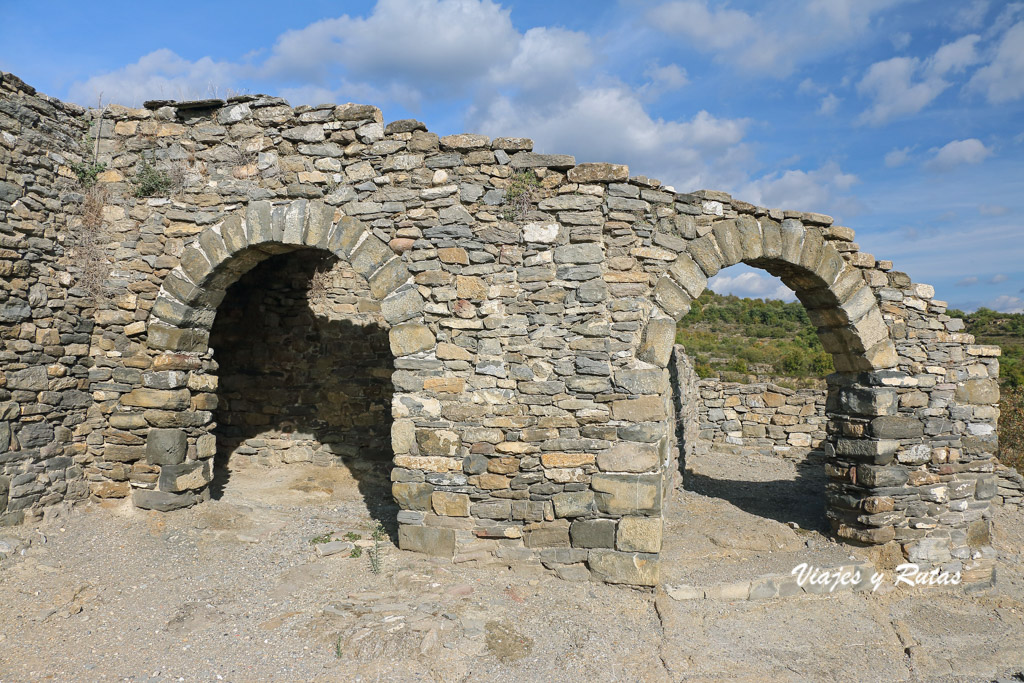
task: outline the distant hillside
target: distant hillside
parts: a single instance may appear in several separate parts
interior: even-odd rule
[[[805,385],[834,371],[831,356],[824,350],[802,304],[772,300],[740,298],[734,295],[720,295],[708,290],[692,304],[690,312],[680,321],[677,331],[677,342],[683,345],[694,360],[698,374],[702,377],[718,376],[725,380],[748,381],[751,375],[777,380],[782,379],[784,384]]]

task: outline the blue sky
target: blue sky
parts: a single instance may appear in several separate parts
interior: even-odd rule
[[[964,309],[986,306],[1006,311],[1024,310],[1024,2],[912,0],[776,0],[720,2],[701,0],[621,0],[617,2],[492,2],[488,0],[410,0],[214,3],[181,1],[174,3],[38,3],[1,1],[0,65],[50,95],[92,106],[99,100],[137,106],[148,98],[190,98],[261,92],[283,95],[293,104],[356,101],[379,105],[387,120],[416,117],[440,134],[466,132],[533,137],[539,151],[575,154],[577,160],[628,163],[633,173],[656,177],[680,191],[717,188],[759,205],[829,213],[856,230],[860,247],[937,289],[937,297]],[[715,289],[751,296],[779,296],[789,292],[767,274],[737,266],[720,275]]]

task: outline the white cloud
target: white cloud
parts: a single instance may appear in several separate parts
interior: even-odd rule
[[[987,216],[1003,216],[1009,214],[1009,207],[1002,205],[995,205],[983,204],[979,206],[979,214]]]
[[[951,74],[959,73],[981,60],[975,48],[981,37],[972,33],[942,46],[934,54],[924,60],[914,57],[897,57],[872,64],[857,85],[857,92],[864,97],[870,98],[873,102],[870,108],[862,113],[857,122],[878,126],[898,117],[916,114],[942,94],[952,84],[944,78]]]
[[[501,63],[492,68],[488,79],[495,84],[516,87],[521,94],[528,93],[531,99],[546,99],[558,96],[567,88],[575,88],[577,74],[593,65],[593,57],[589,44],[590,40],[586,34],[557,28],[530,28],[517,42],[517,49],[510,61]]]
[[[944,91],[951,84],[932,74],[922,80],[915,82],[915,78],[921,70],[922,63],[918,58],[898,57],[872,64],[863,78],[857,85],[857,90],[861,95],[872,98],[875,103],[859,117],[859,122],[874,125],[881,125],[896,117],[917,113]]]
[[[961,140],[954,140],[937,150],[934,156],[924,164],[925,168],[932,171],[941,172],[949,171],[957,166],[964,164],[974,165],[979,163],[992,154],[992,150],[984,145],[981,141],[975,138]]]
[[[752,270],[731,275],[727,274],[733,269],[730,268],[709,279],[708,288],[719,294],[731,294],[742,297],[772,299],[780,299],[786,301],[795,301],[796,297],[792,290],[772,276],[763,274]]]
[[[554,102],[530,102],[514,96],[499,96],[479,103],[469,116],[470,126],[475,130],[494,135],[527,135],[534,138],[537,150],[574,153],[579,161],[611,161],[628,163],[639,172],[656,176],[681,190],[721,186],[741,177],[736,169],[741,167],[742,141],[749,122],[745,119],[722,119],[701,110],[689,120],[666,120],[651,118],[636,93],[620,84],[597,87],[579,87]]]
[[[911,149],[910,147],[905,147],[903,148],[893,149],[885,155],[884,160],[885,166],[892,168],[901,166],[907,163],[909,160]]]
[[[683,38],[696,49],[714,54],[717,60],[731,65],[741,70],[781,77],[789,75],[798,64],[820,59],[822,55],[852,44],[870,28],[873,19],[880,11],[899,4],[905,0],[806,0],[800,3],[778,0],[759,4],[760,11],[753,13],[731,8],[724,4],[709,6],[708,0],[673,0],[656,6],[648,11],[646,17],[650,25],[670,35]]]
[[[686,70],[674,63],[663,66],[655,64],[645,70],[644,75],[649,81],[643,88],[657,94],[682,88],[690,82]]]
[[[977,70],[967,85],[968,90],[982,92],[990,104],[998,104],[1018,99],[1024,96],[1024,20],[1011,26],[1002,37],[989,64]]]
[[[976,50],[976,46],[980,39],[979,35],[971,34],[962,37],[951,43],[942,45],[928,61],[927,68],[936,75],[941,76],[951,73],[959,73],[969,66],[980,62],[980,57]]]
[[[304,28],[288,31],[280,36],[264,66],[266,74],[280,78],[322,82],[340,65],[351,79],[403,81],[427,89],[435,87],[459,88],[487,74],[490,69],[511,59],[521,38],[512,25],[508,10],[488,0],[379,0],[366,18],[345,16],[315,22]]]
[[[990,278],[989,281],[992,284],[998,284],[1006,281],[1009,279],[1007,275],[1001,273],[997,273]]]
[[[234,85],[242,69],[239,65],[225,62],[216,62],[208,57],[193,61],[185,59],[168,49],[159,49],[142,57],[135,63],[114,71],[92,77],[83,82],[73,83],[69,88],[68,99],[89,106],[95,106],[101,95],[104,103],[111,102],[133,106],[141,106],[142,102],[149,99],[174,99],[183,100],[210,97],[216,94],[221,96]]]
[[[890,36],[890,41],[896,50],[902,50],[909,46],[912,40],[912,36],[906,32],[900,32]]]
[[[1000,295],[986,304],[985,307],[999,312],[1010,313],[1024,313],[1024,301],[1021,297],[1009,295]]]
[[[768,175],[750,182],[742,191],[741,196],[747,201],[767,207],[811,211],[824,211],[839,210],[849,214],[857,212],[859,206],[852,200],[843,194],[859,181],[855,175],[843,172],[837,162],[830,161],[813,171],[793,170]]]
[[[830,93],[821,100],[818,111],[821,115],[833,115],[838,109],[839,104],[842,100],[834,94]]]
[[[962,279],[956,282],[954,286],[961,287],[967,287],[977,285],[980,281],[978,277],[974,276],[969,276]]]
[[[965,5],[957,12],[956,16],[955,27],[979,28],[983,24],[985,16],[988,11],[989,4],[988,0],[973,0],[973,2]]]

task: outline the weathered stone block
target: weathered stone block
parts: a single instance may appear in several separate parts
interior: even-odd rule
[[[409,280],[411,275],[399,257],[394,257],[370,276],[368,282],[372,296],[381,300]]]
[[[372,235],[368,235],[355,249],[350,256],[350,264],[354,270],[365,277],[369,277],[373,273],[383,264],[394,256],[389,246]]]
[[[552,523],[537,523],[526,527],[522,532],[524,544],[527,548],[570,548],[569,535],[569,525],[563,519]]]
[[[593,574],[599,579],[605,582],[634,585],[653,586],[658,584],[660,576],[658,555],[652,554],[618,552],[600,549],[594,549],[590,551],[588,564]]]
[[[470,514],[470,500],[469,495],[465,494],[442,491],[434,491],[431,495],[431,507],[436,514],[444,516],[457,517],[468,517]]]
[[[923,436],[924,426],[921,420],[913,417],[897,416],[881,416],[871,420],[871,430],[873,435],[882,439],[909,439]]]
[[[405,524],[399,526],[399,549],[427,554],[433,556],[450,558],[454,556],[455,548],[455,531],[451,529],[438,527],[416,526]]]
[[[897,466],[884,466],[858,465],[856,469],[857,483],[865,486],[878,487],[896,487],[904,485],[909,479],[909,474],[905,468]]]
[[[189,407],[191,395],[187,389],[173,390],[165,390],[138,388],[121,397],[121,405],[128,406],[169,410],[181,410]]]
[[[409,320],[416,317],[422,313],[424,304],[423,298],[415,288],[410,287],[389,294],[381,303],[381,313],[385,320],[392,325]]]
[[[620,551],[633,552],[655,553],[660,552],[662,544],[662,530],[663,522],[661,517],[633,516],[626,516],[619,520],[616,538],[616,549]]]
[[[689,312],[692,299],[681,286],[677,284],[670,277],[662,276],[654,287],[653,298],[662,310],[673,319],[678,320]]]
[[[416,483],[394,482],[392,486],[392,494],[395,500],[402,509],[422,511],[430,511],[434,486],[427,483]]]
[[[570,534],[573,547],[584,548],[606,548],[610,549],[614,547],[617,522],[615,520],[605,519],[595,519],[591,520],[575,520],[570,527]]]
[[[701,268],[689,253],[681,253],[670,268],[669,273],[684,289],[692,299],[697,299],[707,288],[707,277]]]
[[[880,465],[886,465],[892,462],[900,441],[888,439],[873,440],[869,439],[855,439],[839,438],[836,443],[836,453],[842,457],[847,457]]]
[[[417,323],[402,323],[392,327],[389,333],[389,339],[392,352],[396,357],[406,356],[431,349],[435,345],[436,339],[434,335],[427,326]]]
[[[657,469],[660,463],[660,457],[658,445],[652,443],[620,442],[615,444],[610,448],[597,454],[597,464],[599,469],[606,472],[624,472],[637,473],[646,472]]]
[[[199,496],[189,492],[180,494],[163,491],[143,489],[135,489],[132,494],[132,501],[135,507],[163,512],[168,512],[173,510],[192,506],[201,500]]]
[[[554,262],[561,264],[597,264],[604,261],[604,252],[601,244],[591,242],[591,243],[572,244],[558,247],[554,250]]]
[[[670,360],[676,333],[676,322],[669,318],[650,318],[647,323],[642,334],[637,354],[637,359],[662,367],[667,367]]]
[[[155,465],[171,465],[183,463],[187,453],[187,434],[181,429],[151,429],[146,440],[146,458],[149,463]]]
[[[595,492],[595,500],[599,510],[607,514],[621,515],[628,514],[659,514],[662,506],[662,479],[660,474],[601,474],[592,475],[591,485]]]
[[[870,416],[893,415],[897,409],[897,396],[894,389],[886,388],[852,387],[846,387],[840,391],[840,401],[842,409],[854,414]]]
[[[162,465],[160,473],[158,487],[160,491],[175,493],[202,488],[212,481],[212,464],[210,460],[194,461],[177,464]]]
[[[566,518],[577,517],[589,514],[595,511],[594,494],[592,491],[580,491],[576,492],[566,492],[555,494],[552,498],[555,514],[557,517]]]
[[[569,170],[567,175],[570,182],[581,183],[614,182],[623,182],[628,179],[629,171],[628,166],[608,163],[583,163]]]
[[[617,369],[614,373],[614,380],[617,387],[627,393],[636,395],[647,394],[664,394],[668,388],[668,371],[657,369]]]
[[[450,430],[436,429],[418,429],[416,433],[416,440],[421,454],[429,456],[454,456],[458,450],[460,443],[460,438],[458,434]]]
[[[955,399],[961,403],[980,405],[993,404],[999,402],[999,388],[996,380],[986,379],[972,379],[957,385],[955,392]]]
[[[611,402],[611,414],[613,419],[634,422],[642,422],[662,420],[667,418],[666,399],[661,396],[642,396],[637,398],[621,400]]]

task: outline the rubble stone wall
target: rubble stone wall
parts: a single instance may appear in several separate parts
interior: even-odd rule
[[[795,390],[769,383],[753,383],[723,382],[716,379],[704,379],[696,383],[699,391],[700,453],[713,449],[719,452],[738,453],[750,452],[799,459],[821,446],[827,438],[825,408],[827,391],[810,388]]]
[[[34,514],[66,496],[54,480],[85,480],[91,497],[128,496],[139,507],[168,510],[207,499],[221,427],[215,419],[222,395],[215,322],[232,287],[266,260],[288,252],[317,251],[362,277],[385,326],[393,362],[390,443],[401,547],[464,561],[540,562],[566,576],[588,572],[599,580],[647,586],[658,582],[663,507],[676,479],[679,424],[697,413],[674,408],[670,369],[676,322],[719,270],[742,261],[780,277],[802,300],[835,364],[826,405],[830,518],[837,537],[863,543],[900,542],[913,560],[964,570],[969,581],[991,577],[987,518],[995,491],[998,348],[974,345],[931,290],[858,249],[851,230],[820,214],[761,208],[709,190],[683,194],[615,164],[579,164],[569,155],[535,153],[531,140],[466,134],[440,137],[413,120],[384,123],[379,109],[353,104],[293,108],[279,98],[261,96],[85,111],[53,104],[4,74],[2,105],[2,122],[5,162],[0,209],[8,262],[27,274],[4,282],[16,320],[5,323],[4,392],[20,407],[7,418],[13,434],[53,424],[62,462],[13,440],[1,460],[13,487],[40,487],[40,497],[20,505]],[[100,213],[72,200],[84,190],[75,162],[90,160],[87,149],[98,150]],[[59,245],[85,219],[95,227],[87,258],[75,257]],[[35,333],[57,326],[58,346]],[[47,298],[29,296],[36,281],[43,283]],[[93,143],[77,141],[87,127]]]

